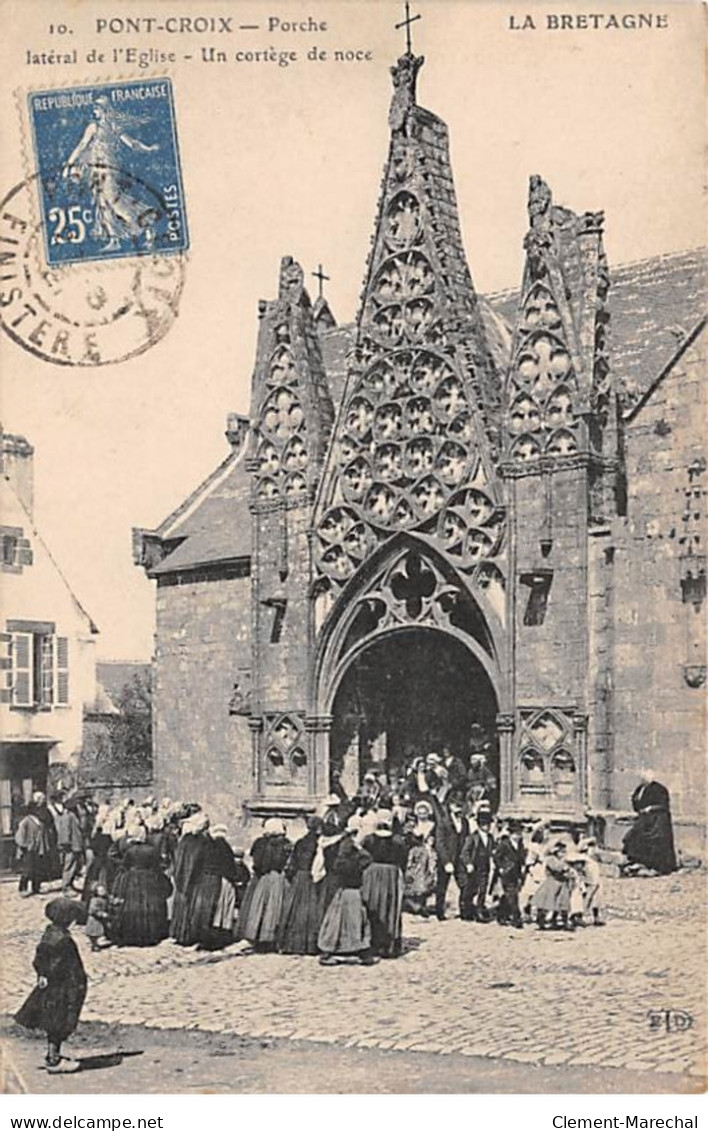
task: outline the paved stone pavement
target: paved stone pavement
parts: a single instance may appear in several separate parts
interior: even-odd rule
[[[121,949],[92,954],[83,938],[80,943],[89,978],[89,992],[82,1016],[85,1021],[298,1041],[314,1041],[341,1048],[393,1050],[501,1059],[523,1065],[608,1068],[689,1076],[698,1084],[705,1071],[706,964],[705,959],[705,874],[697,872],[662,878],[607,880],[608,924],[571,933],[523,931],[451,920],[443,922],[404,917],[405,956],[376,966],[323,968],[313,958],[245,953],[234,947],[212,956],[166,942],[150,950]],[[4,883],[0,897],[2,1012],[12,1013],[34,982],[30,958],[43,924],[41,898],[21,900],[12,886]],[[690,1029],[651,1028],[650,1013],[678,1009],[693,1018]]]

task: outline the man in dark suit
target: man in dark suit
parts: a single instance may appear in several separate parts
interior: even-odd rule
[[[461,868],[460,861],[462,847],[470,832],[469,822],[463,815],[462,807],[458,800],[452,798],[447,809],[443,809],[437,816],[435,832],[435,848],[438,860],[438,866],[435,897],[435,907],[437,919],[442,921],[445,917],[446,896],[450,879],[454,876],[461,892],[466,879],[466,872]]]
[[[526,849],[523,843],[522,827],[519,821],[510,820],[504,832],[500,834],[494,854],[494,869],[502,890],[497,915],[498,922],[503,925],[510,924],[518,928],[523,928],[523,921],[519,904],[519,892],[524,878],[526,861]]]
[[[487,809],[480,809],[477,815],[477,826],[464,841],[460,855],[461,871],[464,875],[464,882],[460,898],[460,919],[471,920],[488,921],[486,903],[495,844],[491,831],[492,813]]]

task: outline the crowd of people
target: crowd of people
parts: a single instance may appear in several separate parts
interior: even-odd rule
[[[284,953],[319,955],[323,965],[356,958],[365,965],[402,953],[402,912],[445,919],[451,884],[457,888],[461,920],[521,927],[533,921],[542,929],[602,922],[601,880],[595,841],[587,838],[576,844],[569,836],[553,837],[544,823],[525,829],[520,821],[496,817],[497,782],[482,753],[473,755],[468,766],[447,751],[416,759],[392,782],[386,773],[368,770],[356,795],[348,798],[335,774],[332,792],[317,814],[307,816],[305,833],[293,841],[280,818],[268,818],[250,848],[248,866],[243,850],[232,848],[225,825],[213,824],[198,804],[152,799],[96,803],[87,797],[57,797],[48,805],[44,795],[36,793],[15,835],[20,859],[20,892],[25,898],[40,890],[43,881],[60,877],[63,896],[82,900],[87,916],[85,931],[94,950],[107,946],[153,946],[170,936],[177,945],[216,950],[236,942]]]
[[[62,895],[45,904],[49,922],[34,958],[37,984],[15,1018],[24,1026],[45,1030],[48,1040],[46,1067],[51,1071],[74,1071],[77,1064],[61,1055],[61,1044],[76,1027],[86,991],[86,975],[70,927],[81,923],[93,951],[113,946],[151,947],[170,937],[175,945],[213,950],[235,945],[253,950],[317,956],[322,965],[357,962],[367,966],[402,954],[402,913],[445,919],[451,882],[457,886],[461,921],[569,931],[605,923],[599,854],[595,838],[556,834],[542,820],[530,825],[496,814],[497,782],[482,753],[472,755],[468,767],[447,752],[416,759],[392,782],[386,773],[368,770],[355,796],[348,798],[337,776],[319,813],[304,816],[306,831],[293,841],[282,819],[268,817],[250,848],[250,868],[243,850],[232,847],[225,825],[213,824],[198,804],[153,799],[95,803],[91,798],[56,796],[49,805],[43,793],[34,794],[16,834],[22,897],[40,893],[43,882],[61,879]],[[676,868],[667,791],[648,774],[632,798],[637,820],[626,839],[628,868],[644,864],[664,873]]]

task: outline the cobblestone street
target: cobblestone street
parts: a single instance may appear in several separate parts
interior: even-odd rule
[[[678,1091],[686,1074],[698,1088],[705,1064],[705,875],[689,873],[665,878],[606,881],[609,916],[604,929],[588,928],[575,933],[523,931],[451,920],[442,923],[405,917],[404,930],[406,952],[401,959],[372,967],[323,968],[312,958],[243,953],[232,947],[216,956],[179,948],[169,941],[152,950],[121,949],[92,954],[83,938],[78,940],[90,979],[83,1021],[297,1042],[318,1042],[341,1049],[374,1049],[497,1060],[531,1066],[626,1070],[674,1075]],[[21,900],[12,886],[2,886],[3,1013],[12,1014],[34,982],[30,961],[43,924],[43,899]],[[693,1019],[689,1029],[669,1031],[662,1011],[683,1011]]]

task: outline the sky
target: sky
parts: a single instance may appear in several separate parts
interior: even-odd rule
[[[194,13],[192,3],[65,4],[35,0],[7,27],[0,57],[4,85],[0,131],[5,192],[25,175],[32,156],[9,92],[87,83],[97,71],[86,66],[28,66],[24,54],[58,46],[46,31],[49,20],[71,22],[72,45],[106,51],[129,46],[178,51],[176,63],[144,70],[106,64],[96,80],[172,75],[191,242],[179,315],[165,338],[138,358],[96,369],[53,367],[0,335],[3,426],[26,436],[35,447],[36,520],[82,603],[99,626],[98,651],[102,658],[148,660],[153,648],[155,587],[131,561],[131,528],[157,526],[228,453],[223,429],[228,411],[248,412],[259,299],[275,297],[280,257],[290,253],[311,273],[321,262],[330,277],[326,294],[339,322],[351,321],[356,312],[388,142],[389,67],[403,48],[401,4],[387,0],[326,0],[199,5],[199,14],[230,14],[261,29],[231,37],[96,32],[96,19],[116,14]],[[414,49],[427,58],[418,80],[418,101],[447,121],[464,241],[475,284],[481,294],[518,286],[522,274],[528,176],[539,172],[553,187],[555,202],[579,211],[604,209],[610,266],[698,246],[703,242],[702,179],[703,114],[701,5],[677,2],[636,6],[603,0],[601,12],[668,14],[668,29],[552,31],[545,26],[548,13],[591,11],[579,3],[537,5],[469,0],[426,0],[412,7],[424,17],[414,25]],[[297,50],[298,61],[288,66],[234,60],[235,49]],[[313,48],[371,51],[370,61],[308,63],[302,56]],[[329,25],[324,33],[286,32],[266,27],[272,13],[290,21],[312,17]],[[200,48],[210,44],[229,53],[227,63],[200,63]],[[529,12],[537,27],[525,31],[509,29],[510,15],[520,24]]]

